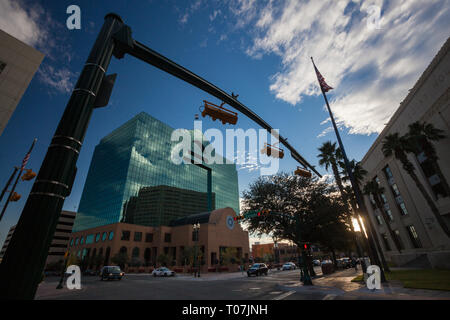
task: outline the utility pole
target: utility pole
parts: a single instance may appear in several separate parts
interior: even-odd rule
[[[14,170],[12,174],[8,180],[0,196],[0,203],[1,201],[13,179],[19,169],[18,167],[14,167]]]

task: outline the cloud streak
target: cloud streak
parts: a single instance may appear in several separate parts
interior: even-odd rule
[[[329,95],[338,124],[347,127],[350,134],[370,134],[380,132],[415,82],[420,76],[449,35],[450,25],[450,7],[447,0],[422,1],[416,0],[395,1],[391,0],[351,1],[276,1],[269,1],[235,0],[230,11],[250,29],[249,33],[252,37],[252,43],[245,49],[248,55],[256,59],[275,54],[281,58],[282,65],[271,78],[270,90],[277,98],[293,105],[301,104],[305,96],[318,96],[320,93],[310,57],[313,56],[319,69],[328,83],[335,88]],[[378,18],[374,14],[373,5],[381,9],[381,29],[370,28],[370,24]]]

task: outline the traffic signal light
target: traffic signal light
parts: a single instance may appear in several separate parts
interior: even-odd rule
[[[296,171],[295,170],[295,175],[301,176],[303,177],[310,178],[312,177],[312,173],[310,171],[303,169],[299,167],[298,167]]]
[[[21,195],[16,192],[14,192],[10,197],[10,201],[14,202],[18,201],[21,197]]]
[[[258,217],[263,216],[265,216],[269,214],[269,210],[263,210],[259,211],[257,215]]]
[[[36,177],[36,173],[34,173],[31,169],[27,169],[24,174],[21,178],[22,181],[29,181],[35,178]]]
[[[271,156],[275,158],[278,158],[283,159],[284,157],[284,151],[281,149],[266,143],[265,144],[262,150],[261,151],[262,154],[267,154],[267,156]]]
[[[238,116],[237,118],[237,113],[227,109],[222,106],[225,104],[224,102],[219,106],[212,103],[204,100],[204,109],[200,111],[203,117],[207,115],[211,117],[214,122],[217,119],[222,120],[220,121],[224,124],[229,123],[235,125],[237,122]]]

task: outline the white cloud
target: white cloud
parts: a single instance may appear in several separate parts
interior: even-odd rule
[[[234,5],[230,10],[237,16],[237,20],[251,27],[249,33],[253,38],[252,43],[246,50],[247,54],[255,58],[261,58],[269,54],[279,55],[283,66],[272,76],[270,88],[277,98],[294,105],[301,103],[304,96],[315,96],[320,94],[310,57],[313,56],[318,67],[328,84],[335,88],[329,95],[337,123],[350,129],[351,134],[369,134],[381,131],[410,89],[420,76],[449,35],[450,23],[450,8],[448,0],[423,1],[415,0],[395,1],[381,0],[359,1],[352,0],[332,1],[285,1],[277,2],[277,6],[273,5],[273,1],[235,0]],[[379,6],[382,10],[381,29],[368,28],[368,23],[372,18],[368,14],[371,5]]]
[[[187,23],[190,16],[201,7],[202,1],[203,0],[197,0],[188,7],[182,16],[179,21],[181,24],[185,24]]]
[[[59,63],[70,63],[73,57],[73,55],[70,45],[66,45],[66,39],[62,39],[50,31],[65,28],[64,25],[54,20],[43,7],[38,4],[32,3],[25,4],[21,1],[15,0],[0,0],[0,28],[18,39],[39,50],[45,54],[46,58],[38,70],[37,74],[40,81],[60,93],[67,93],[72,90],[75,80],[75,74],[66,67],[55,67]]]
[[[27,11],[22,8],[19,1],[7,0],[0,0],[0,29],[20,40],[32,46],[41,45],[47,37],[47,32],[41,28],[40,28],[36,18],[40,15],[38,7],[32,7]]]

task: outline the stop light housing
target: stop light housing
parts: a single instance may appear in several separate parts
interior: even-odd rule
[[[32,169],[27,169],[21,178],[22,181],[29,181],[35,178],[36,177],[36,173],[33,172]]]
[[[15,202],[17,202],[19,199],[20,201],[21,195],[16,192],[14,192],[10,197],[10,201]]]
[[[262,154],[267,154],[267,156],[271,156],[275,158],[278,158],[283,159],[284,157],[284,151],[280,148],[278,148],[269,144],[265,143],[263,148],[261,151]]]
[[[241,215],[236,216],[234,217],[234,221],[239,223],[241,220],[245,219],[245,217]]]
[[[295,170],[295,175],[302,176],[300,177],[310,178],[312,177],[312,173],[309,171],[305,169],[303,169],[298,167],[296,171]]]
[[[227,123],[235,125],[237,122],[238,116],[237,118],[237,113],[227,109],[222,106],[226,103],[223,103],[219,106],[205,100],[204,101],[204,108],[201,112],[201,113],[203,117],[207,116],[207,115],[211,117],[214,122],[217,119],[221,120],[222,123],[225,124]]]

